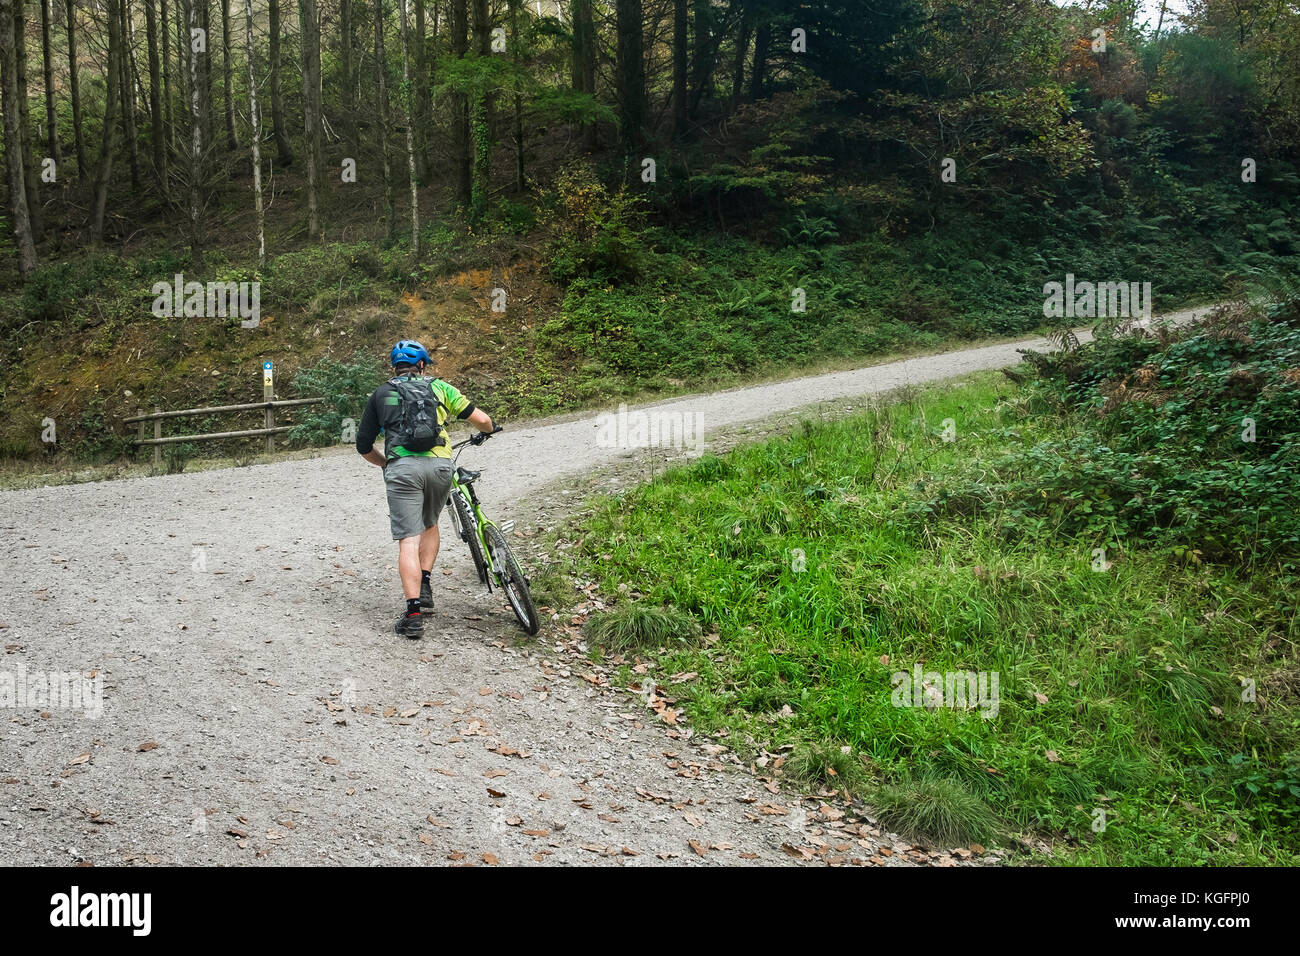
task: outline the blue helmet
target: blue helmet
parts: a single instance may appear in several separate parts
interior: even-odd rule
[[[415,365],[420,362],[431,364],[432,360],[426,349],[419,342],[412,340],[401,340],[392,348],[390,355],[390,364],[394,366],[401,364]]]

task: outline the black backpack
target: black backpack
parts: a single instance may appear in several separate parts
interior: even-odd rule
[[[395,377],[388,382],[399,395],[398,421],[388,429],[389,447],[401,447],[409,452],[426,452],[436,447],[447,443],[445,430],[439,421],[438,408],[444,407],[433,391],[428,380]]]

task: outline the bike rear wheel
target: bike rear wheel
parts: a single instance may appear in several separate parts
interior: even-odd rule
[[[482,551],[477,533],[476,525],[472,510],[463,493],[454,489],[450,495],[457,531],[468,546],[481,584],[488,584],[488,566]]]
[[[485,539],[499,583],[515,615],[524,631],[531,636],[537,634],[540,628],[540,618],[529,589],[529,583],[511,552],[503,534],[492,524],[485,527]]]

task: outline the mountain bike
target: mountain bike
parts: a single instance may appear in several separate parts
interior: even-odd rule
[[[504,539],[513,524],[507,521],[501,529],[482,512],[474,484],[482,474],[457,465],[461,450],[467,445],[480,445],[492,435],[503,430],[498,426],[490,433],[480,433],[454,446],[452,485],[448,498],[454,528],[457,534],[468,546],[480,581],[491,593],[494,582],[504,593],[523,630],[531,636],[537,634],[540,627],[540,618],[529,589],[529,582]]]

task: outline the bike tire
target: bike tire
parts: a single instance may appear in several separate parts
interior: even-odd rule
[[[502,533],[492,524],[485,527],[485,539],[494,565],[497,569],[498,582],[523,630],[531,636],[537,634],[540,628],[540,618],[529,589],[529,583],[514,557]]]
[[[456,490],[450,495],[460,535],[468,546],[481,584],[488,584],[488,565],[480,545],[472,510],[464,495]]]

